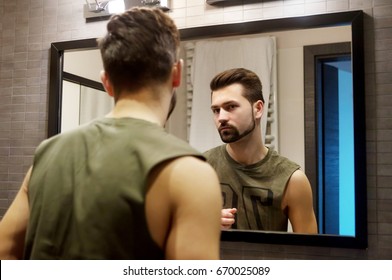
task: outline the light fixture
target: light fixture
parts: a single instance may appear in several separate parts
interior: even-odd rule
[[[104,1],[98,0],[85,0],[86,4],[84,4],[84,17],[86,18],[86,22],[104,20],[108,19],[111,15],[116,13],[120,13],[130,8],[137,6],[142,6],[157,7],[161,8],[164,12],[170,11],[170,4],[171,0],[108,0]]]
[[[85,0],[86,4],[84,6],[84,16],[86,19],[86,21],[90,21],[105,20],[109,18],[111,14],[123,12],[125,8],[124,0],[108,0],[104,1],[96,0]]]
[[[124,0],[126,9],[135,6],[143,6],[158,7],[165,11],[169,11],[171,2],[170,0]]]
[[[228,2],[225,0],[206,0],[206,3],[212,5],[216,4],[220,2]]]

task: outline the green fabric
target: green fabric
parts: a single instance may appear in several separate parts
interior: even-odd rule
[[[226,150],[226,145],[221,145],[210,150],[204,153],[208,161],[215,169],[219,177],[224,203],[223,208],[237,208],[236,221],[232,228],[236,229],[251,230],[287,231],[288,219],[286,214],[281,208],[282,198],[289,179],[294,171],[300,168],[299,165],[277,154],[277,152],[269,149],[267,155],[260,161],[252,165],[244,166],[238,163],[231,158]]]
[[[204,159],[204,157],[185,142],[165,132],[163,128],[149,122],[132,118],[116,119],[105,118],[44,141],[37,149],[35,157],[33,170],[29,185],[30,221],[26,238],[25,258],[30,259],[160,259],[164,257],[163,252],[152,240],[147,227],[145,215],[145,199],[146,177],[154,166],[166,160],[187,155],[193,155]]]

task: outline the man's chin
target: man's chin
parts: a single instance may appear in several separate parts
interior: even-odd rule
[[[222,142],[227,143],[225,144],[231,143],[236,141],[237,140],[231,137],[222,137],[222,134],[221,137]]]

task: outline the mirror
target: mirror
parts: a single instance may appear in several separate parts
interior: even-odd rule
[[[352,233],[331,233],[321,230],[321,234],[313,235],[278,232],[235,230],[222,231],[222,241],[240,241],[266,243],[340,247],[365,248],[367,244],[367,236],[365,130],[363,39],[363,15],[362,10],[338,13],[230,24],[189,28],[180,30],[183,44],[203,40],[218,40],[230,38],[261,36],[276,36],[277,52],[277,99],[279,106],[276,115],[279,125],[276,129],[277,140],[275,144],[281,154],[290,158],[303,166],[311,181],[315,200],[315,209],[325,209],[319,194],[319,148],[317,144],[319,126],[316,111],[319,100],[316,96],[317,81],[315,74],[317,55],[310,56],[315,60],[306,66],[304,62],[304,49],[317,45],[328,45],[334,43],[349,43],[349,58],[351,62],[352,89],[352,146],[353,188],[352,194],[353,208],[351,218],[353,226]],[[72,51],[82,51],[96,49],[96,39],[90,39],[53,43],[51,47],[48,137],[61,132],[61,126],[63,91],[63,80],[70,80],[98,90],[102,90],[98,82],[73,76],[69,73],[64,73],[65,53]],[[173,133],[182,138],[189,138],[189,121],[184,117],[189,109],[186,105],[184,111],[179,113],[181,121],[174,115],[168,125],[171,131],[176,126],[181,127],[180,131]],[[299,59],[300,65],[282,62],[284,57],[293,57],[292,50],[300,48],[301,52],[299,56],[294,55],[294,59]],[[316,32],[323,34],[323,38],[334,38],[332,42],[310,40],[314,37],[305,32]],[[296,96],[288,95],[283,97],[286,93],[294,92],[289,80],[297,84]],[[285,49],[281,48],[284,40],[287,40]],[[344,211],[346,204],[337,205]],[[301,109],[293,115],[293,109]],[[290,131],[294,126],[297,132]],[[302,36],[306,40],[300,43]],[[299,133],[297,127],[302,127]],[[177,96],[186,96],[185,93]],[[184,104],[190,101],[184,100]]]

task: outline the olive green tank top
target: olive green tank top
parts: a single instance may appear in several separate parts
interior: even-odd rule
[[[210,150],[204,153],[209,163],[213,166],[217,173],[220,181],[224,203],[223,208],[237,208],[236,221],[232,229],[253,230],[280,231],[287,231],[288,222],[288,218],[281,207],[283,195],[290,177],[300,166],[284,157],[280,156],[276,151],[269,149],[267,155],[260,161],[254,164],[246,166],[240,164],[232,159],[226,150],[226,145],[221,145]]]
[[[73,131],[58,135],[43,142],[36,150],[32,174],[29,185],[30,219],[26,238],[25,259],[164,259],[164,252],[152,239],[148,229],[145,212],[145,203],[147,176],[154,167],[166,160],[188,155],[196,156],[204,160],[204,157],[185,142],[165,132],[163,128],[150,122],[132,118],[114,119],[107,118],[94,121]]]

